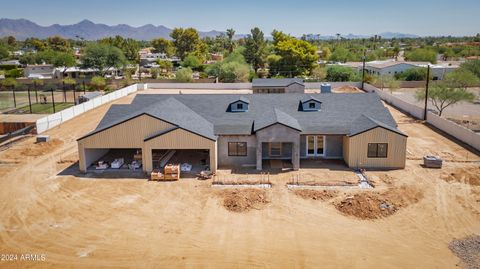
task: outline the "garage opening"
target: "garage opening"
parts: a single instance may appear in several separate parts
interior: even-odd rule
[[[90,165],[87,169],[87,171],[92,172],[119,171],[131,172],[134,171],[142,171],[142,153],[141,149],[138,148],[134,149],[85,149],[86,160],[87,159]]]
[[[210,165],[209,150],[199,149],[171,149],[167,150],[155,149],[152,152],[152,166],[154,170],[162,171],[166,165],[173,164],[180,165],[180,171],[181,169],[180,178],[193,178],[202,171],[206,170],[210,170]]]

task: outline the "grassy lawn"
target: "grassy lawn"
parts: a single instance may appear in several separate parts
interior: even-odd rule
[[[51,103],[46,104],[42,104],[38,103],[40,104],[32,104],[32,110],[33,114],[50,114],[54,113],[53,111],[53,107]],[[75,104],[71,103],[56,103],[55,106],[55,112],[58,112],[65,109],[73,106]],[[28,105],[17,109],[17,112],[24,113],[30,113],[29,107]]]

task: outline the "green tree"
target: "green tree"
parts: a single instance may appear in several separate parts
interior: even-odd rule
[[[243,55],[243,48],[240,47],[226,57],[222,62],[218,62],[214,64],[210,65],[206,68],[206,72],[208,75],[218,77],[219,81],[224,82],[244,82],[248,81],[251,69],[249,65],[247,64]]]
[[[459,87],[465,89],[466,89],[470,86],[474,86],[479,84],[480,80],[475,74],[468,70],[466,69],[460,68],[456,70],[447,74],[446,75],[444,79],[445,83],[452,87]]]
[[[174,28],[170,34],[170,36],[173,40],[174,45],[176,49],[176,53],[178,57],[183,60],[188,53],[194,52],[197,48],[198,43],[201,41],[198,33],[196,29],[192,28],[182,29],[184,28]]]
[[[460,65],[461,68],[469,71],[476,75],[479,79],[480,77],[480,60],[468,60]]]
[[[429,89],[428,95],[428,99],[438,112],[441,117],[444,109],[448,107],[456,104],[463,101],[472,102],[475,98],[474,94],[464,89],[450,87],[445,84],[438,84]],[[416,99],[420,101],[425,100],[425,89],[421,89],[416,92]]]
[[[157,62],[161,71],[162,74],[168,73],[172,71],[173,70],[173,66],[172,62],[171,62],[167,60],[158,60]]]
[[[138,41],[134,40],[135,39],[128,38],[126,39],[122,37],[117,35],[118,36],[105,38],[99,41],[100,43],[117,47],[118,48],[122,51],[128,61],[133,63],[137,63],[139,60],[138,52],[140,47]]]
[[[6,78],[1,81],[2,86],[6,88],[7,89],[14,89],[18,84],[19,83],[15,80],[17,79],[11,78]]]
[[[231,28],[226,30],[226,34],[228,39],[227,48],[230,54],[231,53],[234,51],[235,47],[235,43],[233,39],[235,35],[235,30]]]
[[[349,67],[336,65],[332,65],[327,68],[327,73],[326,80],[329,81],[335,82],[352,81],[359,81],[360,79],[358,72],[354,71],[353,69]]]
[[[24,42],[26,48],[33,49],[37,51],[42,51],[47,49],[47,43],[37,38],[27,38]]]
[[[202,62],[201,59],[192,53],[191,53],[187,55],[181,63],[182,66],[191,68],[193,70],[197,70],[202,66]]]
[[[53,36],[48,38],[47,37],[47,41],[48,47],[54,51],[56,51],[67,52],[71,50],[70,43],[69,41],[59,36]]]
[[[156,53],[164,53],[169,57],[171,57],[175,55],[175,47],[174,43],[170,40],[168,40],[163,38],[159,38],[151,41],[151,44],[154,48]]]
[[[330,61],[339,62],[346,62],[352,60],[352,56],[353,57],[350,52],[346,48],[339,46],[337,46],[334,50],[329,59]]]
[[[104,90],[106,86],[106,82],[104,78],[100,76],[95,76],[91,78],[90,85],[94,87],[95,89],[99,91]]]
[[[397,89],[400,88],[400,81],[396,80],[394,76],[390,75],[382,75],[377,80],[380,85],[382,90],[385,88],[388,88],[390,92],[391,93]]]
[[[427,61],[431,63],[436,63],[437,61],[437,54],[434,50],[426,49],[419,48],[412,51],[408,52],[405,54],[405,58],[410,61]]]
[[[177,71],[175,75],[177,81],[182,82],[193,82],[193,74],[192,69],[188,68],[182,68],[178,70]]]
[[[252,65],[255,72],[260,68],[264,66],[265,62],[266,52],[266,43],[263,32],[259,28],[255,27],[255,28],[251,29],[251,33],[245,39],[245,49],[243,52],[245,59],[248,63]]]
[[[8,58],[9,56],[9,52],[7,48],[1,44],[0,45],[0,60],[3,60]]]
[[[86,47],[84,54],[82,57],[82,68],[90,68],[99,70],[100,75],[104,76],[106,72],[114,68],[119,68],[123,67],[128,63],[124,55],[120,49],[114,46],[103,44],[96,43],[92,43]]]
[[[396,74],[396,78],[400,80],[409,81],[422,81],[426,80],[427,74],[427,68],[423,68],[419,67],[417,68],[412,68],[408,69],[401,73]],[[432,74],[429,75],[432,76]]]

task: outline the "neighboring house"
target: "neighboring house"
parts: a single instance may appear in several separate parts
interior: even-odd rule
[[[277,79],[273,78],[264,78],[260,79],[252,79],[252,87],[253,93],[304,93],[305,86],[302,79],[296,78],[281,78]]]
[[[432,75],[432,80],[442,80],[446,74],[460,67],[458,62],[441,62],[437,64],[431,64],[427,62],[412,62],[402,61],[386,60],[384,61],[375,61],[367,62],[365,66],[366,72],[370,74],[379,76],[386,75],[394,75],[402,73],[409,69],[422,67],[425,68],[430,64]],[[357,67],[361,72],[362,66]]]
[[[68,67],[66,68],[62,67],[58,67],[60,68],[55,68],[54,74],[54,78],[58,79],[69,78],[77,79],[82,78],[90,78],[94,76],[98,70],[96,69],[84,69],[77,67]]]
[[[24,76],[27,78],[49,79],[53,78],[55,70],[54,66],[50,64],[42,64],[38,65],[27,65],[24,69]]]
[[[140,53],[140,66],[148,68],[151,67],[155,67],[158,60],[165,60],[170,61],[176,64],[180,62],[179,58],[174,56],[174,57],[169,58],[165,53],[161,53],[143,52],[144,53]]]
[[[20,60],[8,60],[4,61],[0,61],[0,66],[9,66],[20,67],[23,65],[18,61]]]
[[[78,139],[79,163],[81,171],[86,172],[89,166],[113,149],[142,150],[143,171],[150,172],[153,168],[152,153],[156,150],[202,150],[209,152],[208,163],[213,171],[219,167],[230,167],[253,166],[262,171],[264,160],[279,159],[289,162],[294,170],[300,169],[301,159],[315,158],[322,159],[343,159],[348,166],[354,168],[397,169],[405,167],[407,136],[399,130],[392,116],[375,93],[356,94],[342,93],[328,94],[264,94],[238,95],[234,94],[194,95],[164,95],[140,94],[135,97],[131,104],[112,105],[95,130]]]

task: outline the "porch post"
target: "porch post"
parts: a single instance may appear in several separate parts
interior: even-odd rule
[[[297,171],[298,169],[299,171],[300,163],[300,150],[299,141],[295,141],[293,142],[292,157],[292,162],[293,170]]]
[[[256,155],[256,169],[258,170],[262,170],[262,142],[260,141],[257,142]]]

